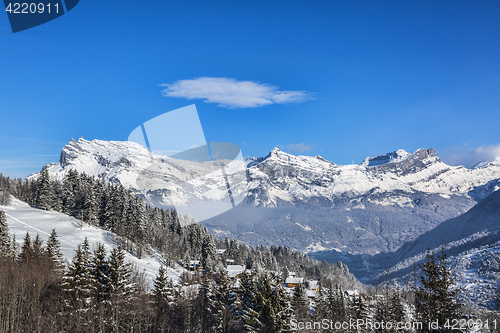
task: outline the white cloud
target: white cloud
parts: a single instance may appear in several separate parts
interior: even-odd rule
[[[272,104],[279,104],[293,102],[299,102],[314,99],[310,92],[302,91],[280,91],[278,87],[269,84],[250,81],[240,81],[230,78],[203,77],[190,80],[181,80],[168,84],[162,84],[161,86],[166,88],[162,91],[163,96],[191,99],[201,99],[208,103],[214,103],[222,107],[234,109],[239,108],[250,108],[259,107]]]
[[[444,163],[451,165],[462,165],[469,168],[479,167],[491,162],[500,157],[500,144],[496,144],[498,145],[482,146],[478,147],[471,151],[467,152],[463,151],[459,153],[453,153],[446,156],[442,158]]]
[[[314,147],[315,146],[307,144],[301,143],[297,143],[299,144],[289,144],[285,146],[281,146],[283,149],[291,153],[307,153],[311,151]]]

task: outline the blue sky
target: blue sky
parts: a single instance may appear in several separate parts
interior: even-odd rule
[[[12,34],[6,13],[0,15],[0,172],[15,177],[23,177],[40,169],[42,165],[58,161],[60,150],[73,138],[123,140],[140,124],[165,112],[192,104],[196,105],[207,141],[229,141],[240,145],[244,155],[265,156],[275,145],[294,154],[319,155],[338,164],[359,163],[367,156],[374,156],[402,148],[411,152],[417,149],[434,147],[440,156],[449,163],[470,165],[500,155],[500,1],[278,1],[127,1],[105,1],[82,0],[72,11],[55,20],[29,30]]]

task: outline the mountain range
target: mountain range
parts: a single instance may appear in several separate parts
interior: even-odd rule
[[[500,161],[495,161],[474,169],[445,165],[433,149],[420,149],[411,154],[401,149],[381,156],[368,157],[359,165],[338,165],[319,156],[295,156],[274,148],[265,158],[248,157],[232,162],[245,172],[231,172],[228,165],[222,167],[230,179],[231,195],[241,201],[236,207],[201,221],[214,234],[242,240],[253,245],[260,244],[266,245],[281,244],[306,252],[328,251],[344,255],[374,255],[378,253],[395,251],[446,220],[459,216],[500,187]],[[189,207],[202,201],[208,206],[224,200],[227,196],[227,182],[219,181],[209,162],[187,161],[154,154],[144,147],[133,142],[103,141],[98,140],[88,141],[82,138],[77,141],[73,140],[63,148],[59,162],[49,165],[49,173],[60,180],[71,168],[132,189],[152,205],[163,207],[174,206],[189,213]],[[145,171],[150,170],[153,163],[155,168],[144,182]]]

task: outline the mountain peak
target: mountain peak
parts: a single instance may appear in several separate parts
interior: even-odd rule
[[[281,150],[277,147],[274,147],[264,159],[266,159],[272,157],[279,157],[280,155],[287,154]]]
[[[387,154],[374,157],[368,157],[360,164],[363,166],[369,167],[373,166],[377,166],[385,164],[401,162],[411,156],[412,154],[409,153],[402,149],[400,149],[395,151],[387,153]]]
[[[413,153],[408,153],[403,149],[399,149],[395,151],[388,153],[384,155],[380,155],[375,157],[368,157],[360,164],[361,166],[370,167],[380,166],[390,164],[394,164],[402,162],[408,160],[413,162],[413,163],[417,160],[421,161],[422,160],[429,157],[434,157],[438,160],[435,161],[440,161],[434,149],[435,148],[425,149],[422,148],[417,150]]]

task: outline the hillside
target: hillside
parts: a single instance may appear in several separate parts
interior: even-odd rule
[[[28,231],[33,238],[38,233],[45,243],[53,228],[55,228],[61,243],[61,250],[67,263],[71,262],[74,256],[77,245],[82,243],[85,237],[87,237],[91,246],[95,246],[99,242],[104,244],[107,252],[118,245],[115,234],[84,223],[77,219],[58,212],[46,211],[35,208],[12,197],[12,202],[10,206],[0,206],[0,209],[5,211],[11,235],[15,234],[17,242],[21,247],[24,236]],[[147,280],[150,284],[157,274],[159,268],[164,262],[158,254],[146,255],[141,260],[127,252],[126,260],[131,263],[140,271],[144,271]],[[168,267],[168,274],[174,281],[178,281],[181,273],[181,269],[177,270]]]
[[[373,256],[367,255],[355,255],[332,251],[313,252],[312,257],[331,262],[335,262],[340,260],[348,265],[351,271],[358,279],[371,284],[376,284],[387,279],[397,279],[401,284],[410,281],[410,275],[424,259],[428,248],[438,254],[441,244],[445,247],[449,266],[454,273],[458,284],[463,288],[462,298],[466,299],[485,307],[492,307],[491,301],[494,297],[494,286],[499,282],[500,270],[500,191],[495,191],[485,198],[463,215],[445,221],[412,241],[405,244],[396,251],[381,253]]]

